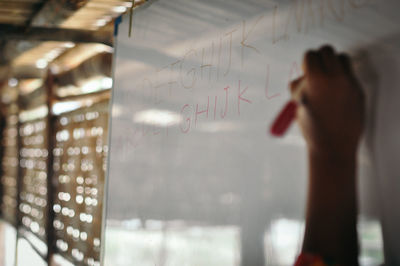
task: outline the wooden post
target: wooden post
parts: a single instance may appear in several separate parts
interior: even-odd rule
[[[18,266],[18,242],[20,235],[19,228],[20,230],[22,216],[21,212],[19,209],[20,203],[21,205],[21,200],[20,196],[22,188],[22,167],[20,166],[21,156],[20,152],[22,147],[22,138],[20,134],[21,124],[20,118],[19,117],[20,111],[22,107],[21,97],[19,93],[18,92],[17,101],[17,107],[18,105],[17,116],[17,162],[18,160],[17,169],[17,179],[16,177],[17,185],[17,194],[16,199],[17,203],[16,212],[16,234],[15,257],[15,261],[14,259],[15,266]]]

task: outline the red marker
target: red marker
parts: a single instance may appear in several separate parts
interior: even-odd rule
[[[295,117],[297,107],[297,103],[293,100],[290,100],[285,106],[274,121],[270,129],[270,133],[275,136],[282,136],[286,131],[289,127]]]
[[[283,135],[287,130],[295,118],[298,104],[300,96],[300,92],[301,92],[304,85],[304,81],[300,82],[300,86],[293,95],[291,100],[288,102],[286,104],[274,121],[271,126],[270,131],[271,134],[278,137]]]

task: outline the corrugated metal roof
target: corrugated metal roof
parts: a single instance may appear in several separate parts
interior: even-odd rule
[[[104,34],[112,35],[112,22],[116,17],[125,12],[131,10],[132,4],[136,7],[147,0],[47,0],[7,0],[5,1],[0,1],[0,28],[5,25],[9,26],[46,27],[66,29],[83,30],[104,31]],[[76,44],[69,42],[52,41],[50,42],[29,42],[33,48],[26,48],[30,45],[22,45],[22,42],[14,42],[10,45],[3,45],[2,47],[10,48],[12,45],[13,53],[17,54],[11,63],[12,68],[26,68],[30,67],[39,69],[45,69],[55,59],[67,51],[74,48]],[[60,62],[69,62],[64,59],[64,61],[59,61],[57,66],[60,70]],[[84,52],[84,49],[75,48],[79,51]]]
[[[108,23],[113,19],[123,13],[132,6],[132,1],[122,0],[91,0],[82,8],[75,13],[70,17],[63,22],[60,26],[63,28],[71,28],[78,29],[83,27],[92,30],[96,30],[104,26]]]
[[[66,50],[75,46],[75,43],[65,42],[44,42],[39,45],[23,53],[14,59],[12,65],[15,67],[24,66],[28,65],[35,66],[40,69],[43,69],[47,67],[48,63],[52,61],[56,58]]]

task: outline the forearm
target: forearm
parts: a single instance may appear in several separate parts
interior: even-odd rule
[[[309,181],[306,220],[306,227],[303,246],[303,252],[310,253],[315,253],[334,260],[340,264],[349,265],[358,265],[357,261],[358,249],[356,225],[357,210],[356,195],[356,165],[355,152],[343,154],[332,154],[328,152],[321,152],[309,151]]]

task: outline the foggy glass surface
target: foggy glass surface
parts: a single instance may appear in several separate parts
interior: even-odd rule
[[[269,133],[270,123],[289,97],[288,82],[302,74],[301,61],[305,51],[329,43],[340,51],[348,51],[365,67],[365,56],[359,50],[375,51],[371,60],[376,63],[382,61],[381,54],[376,52],[377,47],[385,51],[397,46],[382,40],[397,38],[399,31],[398,2],[394,1],[305,1],[277,1],[169,0],[165,1],[152,1],[134,12],[131,37],[129,37],[129,14],[124,16],[117,37],[112,110],[110,155],[105,236],[105,265],[291,265],[300,250],[304,226],[307,163],[305,144],[296,125],[282,138],[272,138]],[[376,161],[371,153],[377,137],[376,129],[372,124],[376,115],[386,111],[376,107],[376,85],[370,76],[365,77],[365,71],[361,68],[357,73],[367,89],[374,87],[375,91],[368,93],[368,129],[360,151],[359,162],[361,210],[359,228],[362,250],[362,265],[382,263],[382,240],[377,218],[379,209]]]

